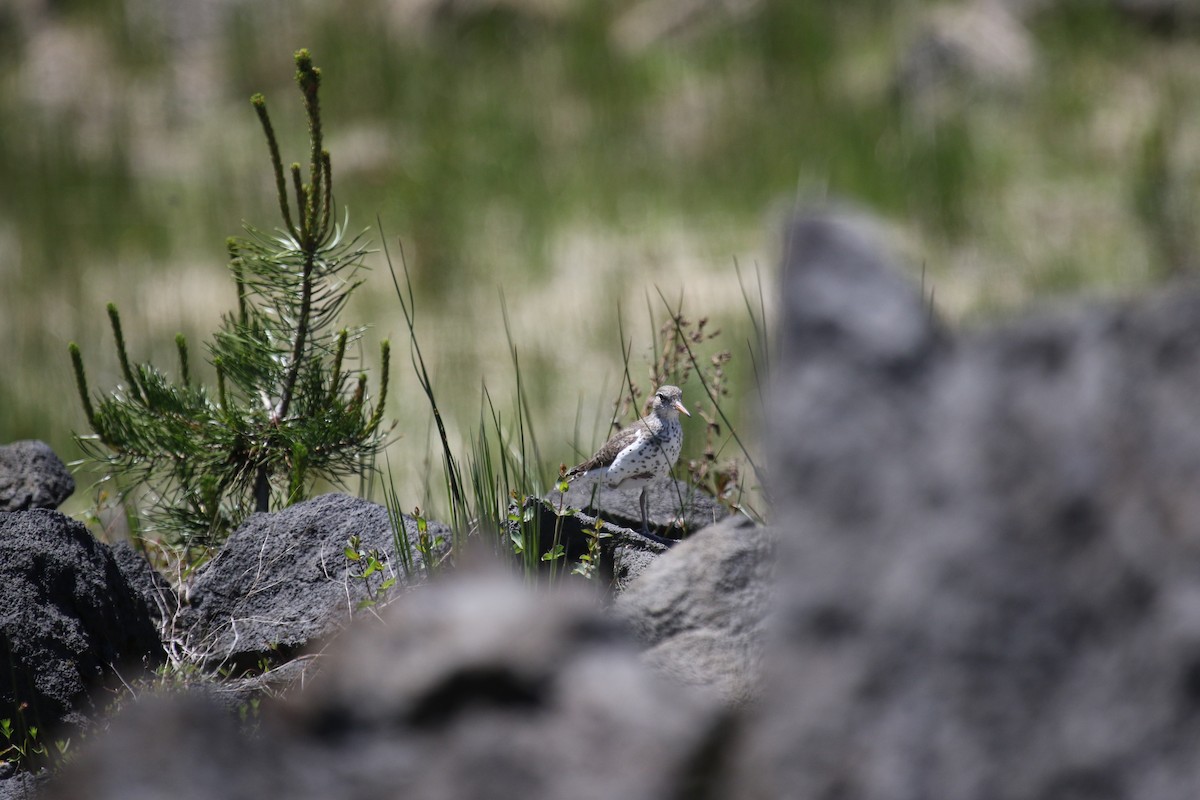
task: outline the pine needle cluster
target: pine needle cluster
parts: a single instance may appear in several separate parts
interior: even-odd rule
[[[270,233],[245,225],[246,236],[228,240],[229,268],[236,285],[237,309],[225,315],[207,348],[217,387],[200,386],[191,375],[188,343],[181,333],[176,339],[180,367],[174,381],[152,364],[130,362],[118,311],[111,303],[108,312],[125,383],[92,401],[79,348],[73,341],[69,347],[81,399],[93,435],[77,437],[87,454],[117,474],[124,489],[148,488],[150,521],[180,545],[217,545],[249,512],[275,509],[305,499],[317,477],[336,482],[366,470],[383,442],[382,422],[388,381],[389,344],[382,342],[378,396],[368,397],[366,375],[348,370],[363,330],[336,327],[350,293],[362,282],[356,277],[368,252],[361,236],[347,237],[345,220],[338,225],[334,210],[330,153],[323,147],[319,99],[320,74],[306,50],[296,52],[297,80],[304,99],[311,144],[306,182],[300,163],[290,164],[290,188],[262,94],[251,99],[265,135],[272,163],[283,226]]]

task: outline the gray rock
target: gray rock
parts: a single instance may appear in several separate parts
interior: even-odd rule
[[[130,585],[142,600],[153,623],[161,630],[170,627],[179,608],[179,599],[177,593],[167,580],[127,541],[120,541],[110,547],[118,567]]]
[[[39,789],[46,784],[50,774],[44,771],[35,775],[27,772],[12,770],[6,774],[0,765],[0,800],[35,800],[41,796]]]
[[[36,440],[24,440],[0,446],[0,511],[20,511],[35,508],[55,509],[75,491],[75,482],[63,463],[46,443]]]
[[[782,645],[771,661],[767,698],[750,723],[735,796],[746,798],[1047,798],[1052,797],[1193,798],[1200,776],[1200,550],[1200,290],[1180,284],[1138,300],[1051,311],[993,328],[952,337],[931,319],[918,294],[855,233],[837,220],[820,216],[799,220],[791,230],[785,269],[782,355],[770,426],[778,517],[783,523]]]
[[[640,642],[647,647],[643,658],[661,674],[678,682],[711,690],[726,703],[742,704],[758,694],[766,626],[774,593],[775,535],[743,517],[732,517],[700,531],[657,559],[615,599],[614,612],[631,626]]]
[[[200,692],[144,693],[136,703],[125,703],[111,719],[103,736],[91,738],[72,748],[74,756],[37,797],[41,800],[151,800],[158,797],[174,800],[259,800],[263,798],[304,797],[291,792],[288,773],[284,772],[271,741],[264,736],[249,736],[232,713],[210,695]]]
[[[382,622],[361,618],[307,688],[285,703],[263,705],[257,737],[247,738],[210,702],[193,698],[142,702],[113,719],[108,734],[88,743],[48,790],[47,798],[103,800],[134,797],[215,798],[345,798],[349,800],[402,796],[410,800],[512,800],[620,798],[627,800],[717,797],[711,777],[733,729],[723,710],[652,675],[590,592],[533,593],[509,576],[461,574],[428,584],[382,610]]]
[[[612,562],[610,586],[615,593],[623,592],[629,584],[644,572],[665,549],[659,550],[654,546],[659,543],[653,541],[648,544],[642,540],[646,538],[634,531],[623,529],[623,533],[617,535],[611,547]],[[580,513],[575,516],[586,524],[587,516]]]
[[[728,516],[729,510],[701,489],[678,479],[670,478],[652,483],[647,489],[648,519],[655,532],[676,538],[701,529]],[[638,489],[615,489],[602,486],[596,478],[582,478],[571,482],[565,495],[554,489],[546,497],[546,502],[553,508],[573,508],[625,528],[641,529],[641,518]]]
[[[414,559],[412,575],[405,574],[396,552],[387,508],[345,494],[328,494],[277,512],[251,515],[233,534],[192,585],[187,605],[179,614],[179,629],[185,633],[185,646],[196,657],[210,664],[225,664],[240,670],[255,668],[264,659],[277,664],[316,639],[339,631],[355,614],[361,604],[377,597],[384,580],[394,575],[398,581],[386,596],[398,594],[405,585],[424,576],[425,566],[415,544],[418,537],[417,522],[408,516],[403,519]],[[365,580],[359,577],[366,562],[352,562],[343,553],[352,534],[360,537],[359,551],[377,551],[391,566],[391,575],[381,570]],[[439,550],[444,551],[451,535],[445,525],[430,522],[427,535],[444,541]]]
[[[82,524],[51,510],[38,509],[0,514],[0,653],[0,719],[9,719],[23,736],[25,726],[37,726],[43,743],[70,736],[72,728],[86,728],[89,715],[95,711],[88,692],[104,685],[135,679],[146,666],[161,662],[163,654],[158,634],[141,602],[119,570],[108,547],[94,539]]]

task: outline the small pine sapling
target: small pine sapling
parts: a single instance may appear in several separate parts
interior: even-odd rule
[[[178,335],[179,375],[174,382],[155,366],[130,362],[118,311],[111,303],[108,312],[125,383],[92,402],[78,345],[69,346],[80,396],[92,435],[78,437],[85,453],[122,477],[126,490],[142,486],[149,490],[151,519],[172,539],[186,546],[216,546],[249,512],[275,509],[304,499],[317,477],[335,482],[366,470],[383,443],[382,423],[388,380],[389,344],[382,342],[378,396],[370,403],[365,373],[350,373],[351,349],[365,329],[338,328],[337,319],[352,291],[362,282],[356,276],[368,251],[361,236],[346,238],[346,223],[335,223],[330,154],[324,149],[318,96],[321,75],[305,49],[294,54],[309,127],[310,153],[306,183],[299,163],[290,164],[292,202],[275,134],[261,93],[251,99],[267,141],[283,225],[271,234],[246,225],[246,237],[228,240],[229,267],[236,285],[237,309],[225,315],[207,350],[216,378],[216,389],[200,385],[189,368],[188,341]]]

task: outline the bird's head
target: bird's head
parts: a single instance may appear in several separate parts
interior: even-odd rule
[[[690,417],[690,413],[684,406],[682,402],[682,392],[680,388],[672,385],[663,385],[658,388],[655,394],[652,407],[654,413],[660,416],[676,416],[679,412]]]

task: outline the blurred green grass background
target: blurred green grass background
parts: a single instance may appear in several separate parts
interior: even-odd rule
[[[71,435],[84,427],[65,344],[80,342],[94,391],[120,382],[103,304],[121,307],[132,357],[171,368],[175,331],[187,333],[196,351],[234,300],[223,244],[244,222],[271,228],[277,214],[266,151],[247,97],[265,92],[287,162],[305,159],[301,108],[292,81],[291,52],[308,46],[324,73],[324,117],[338,200],[357,230],[381,222],[394,257],[400,240],[418,291],[417,326],[448,418],[461,431],[477,425],[484,384],[495,398],[509,397],[515,380],[500,310],[506,306],[544,456],[569,463],[603,437],[622,368],[619,316],[633,345],[634,378],[648,355],[652,328],[667,316],[658,291],[724,331],[716,345],[733,351],[731,408],[750,436],[756,426],[743,284],[773,308],[779,225],[794,206],[835,197],[873,214],[911,270],[934,288],[938,310],[952,319],[1003,314],[1045,294],[1129,291],[1193,267],[1199,44],[1193,19],[1137,18],[1118,2],[969,3],[797,2],[789,0],[386,0],[155,3],[150,0],[21,0],[0,8],[0,404],[0,442],[39,437],[68,460],[79,456]],[[406,370],[402,320],[381,258],[343,320],[371,325],[364,352],[389,335],[397,348],[389,416],[398,422],[389,457],[409,504],[427,506],[441,470],[431,453],[428,409]],[[72,507],[90,502],[84,479]]]

